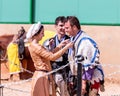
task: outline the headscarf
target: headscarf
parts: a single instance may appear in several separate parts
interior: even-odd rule
[[[40,30],[41,26],[42,26],[40,22],[36,23],[38,24],[33,24],[29,29],[26,35],[25,43],[26,42],[30,40],[28,39],[30,39]]]

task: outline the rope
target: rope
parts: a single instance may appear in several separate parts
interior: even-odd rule
[[[3,86],[5,87],[10,86],[16,84],[14,85],[19,84],[20,84],[33,80],[31,79],[36,79],[47,76],[56,72],[62,69],[63,69],[69,65],[69,63],[64,66],[61,66],[60,68],[53,70],[49,72],[44,75],[40,76],[37,78],[30,78],[26,80],[15,82],[8,83],[2,84],[1,83],[0,87]]]
[[[47,76],[56,72],[63,69],[71,64],[69,63],[65,65],[60,67],[60,68],[53,70],[49,72],[44,75],[40,76],[37,78],[29,78],[29,79],[16,82],[7,83],[3,84],[0,85],[0,87],[2,87],[12,90],[26,93],[30,93],[28,91],[18,90],[20,89],[9,88],[8,86],[14,85],[21,84],[31,81],[33,79],[37,79],[42,77]],[[109,77],[116,74],[120,74],[120,71],[115,71],[117,72],[114,72],[110,74],[106,75],[106,77]],[[116,67],[120,67],[119,65],[106,64],[102,64],[103,66]],[[23,68],[24,70],[32,74],[34,73],[30,71]],[[99,66],[101,64],[94,64]]]

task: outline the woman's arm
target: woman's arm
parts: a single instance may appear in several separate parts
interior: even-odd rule
[[[38,54],[42,57],[52,61],[54,61],[63,55],[69,48],[73,46],[73,43],[72,42],[68,42],[70,43],[66,44],[66,46],[62,48],[60,47],[62,46],[57,46],[56,49],[58,50],[60,50],[54,53],[47,50],[42,46],[38,45],[33,47],[37,49],[36,50],[37,54]]]

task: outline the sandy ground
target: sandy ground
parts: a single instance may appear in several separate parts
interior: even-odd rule
[[[2,80],[2,83],[6,84],[9,86],[5,86],[3,89],[3,95],[2,92],[0,96],[30,96],[31,85],[31,81],[19,80],[21,81],[7,81],[3,80],[5,81]],[[116,80],[116,81],[112,79],[106,79],[105,82],[106,80],[105,85],[105,92],[100,92],[100,96],[120,96],[120,90],[119,92],[120,88],[120,82]],[[57,96],[59,96],[58,94]]]
[[[119,92],[120,88],[120,66],[118,65],[114,65],[108,64],[110,65],[104,65],[103,63],[103,67],[105,74],[105,92],[100,92],[100,95],[103,96],[120,96],[120,90]],[[31,85],[31,81],[23,80],[15,81],[1,80],[3,85],[4,83],[5,85],[4,89],[3,87],[3,95],[2,94],[1,92],[0,95],[1,96],[26,96],[30,96]],[[6,76],[8,76],[7,72],[5,75]],[[59,96],[58,94],[57,96]]]
[[[30,88],[31,82],[26,82],[26,83],[14,85],[9,86],[5,88],[3,88],[3,96],[30,96]],[[105,92],[100,92],[100,95],[103,96],[120,96],[120,91],[119,93],[120,88],[120,84],[109,83],[105,83]],[[0,95],[1,96],[2,96],[2,94]]]
[[[103,65],[103,67],[105,74],[105,90],[107,91],[103,92],[100,92],[100,95],[103,96],[120,96],[120,90],[119,92],[120,88],[120,66],[118,65]],[[1,83],[6,85],[5,86],[3,89],[3,93],[4,94],[0,93],[0,96],[30,96],[31,85],[31,81],[23,80],[11,81],[5,80],[1,80]],[[7,72],[6,74],[5,72],[5,75],[3,75],[9,77]],[[58,94],[57,96],[59,96]],[[2,90],[1,91],[2,93]]]

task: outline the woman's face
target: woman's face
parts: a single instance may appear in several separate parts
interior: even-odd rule
[[[37,36],[36,38],[39,42],[42,38],[43,36],[44,38],[44,27],[38,35]]]

